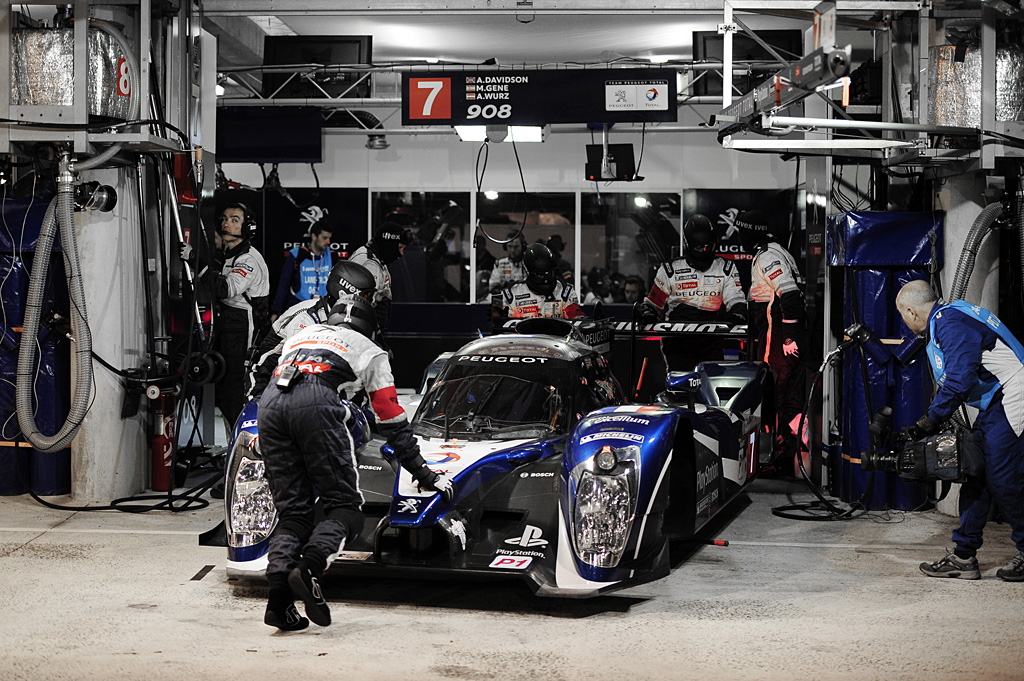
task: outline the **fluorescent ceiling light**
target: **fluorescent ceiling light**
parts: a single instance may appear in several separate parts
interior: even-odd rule
[[[489,200],[496,200],[499,196],[499,192],[492,190],[488,190],[484,192],[485,199],[486,198]]]
[[[526,142],[543,142],[543,136],[544,128],[540,126],[508,126],[508,133],[502,141],[508,142],[513,141],[521,143]],[[481,125],[471,126],[454,126],[457,133],[462,141],[481,142],[487,139],[487,126]]]

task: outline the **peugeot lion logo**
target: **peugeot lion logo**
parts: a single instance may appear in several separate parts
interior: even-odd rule
[[[398,508],[398,512],[416,513],[418,509],[419,499],[403,499],[400,503]]]
[[[507,543],[524,547],[539,547],[548,545],[548,541],[541,538],[542,536],[542,530],[536,526],[526,525],[522,536],[510,538],[504,541]]]

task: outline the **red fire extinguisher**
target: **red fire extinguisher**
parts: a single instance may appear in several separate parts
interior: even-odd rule
[[[152,489],[156,491],[167,491],[170,485],[172,460],[175,446],[174,428],[175,424],[175,408],[173,395],[167,394],[161,394],[150,402],[153,425],[152,454]]]

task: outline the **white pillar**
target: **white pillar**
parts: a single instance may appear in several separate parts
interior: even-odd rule
[[[84,178],[113,186],[117,193],[117,204],[112,212],[85,211],[75,214],[88,321],[92,334],[94,352],[118,369],[137,368],[147,361],[144,295],[142,274],[137,182],[133,168],[100,170],[83,173]],[[72,495],[76,502],[106,503],[115,498],[133,495],[148,487],[148,452],[147,405],[142,401],[137,416],[120,419],[124,388],[122,379],[94,360],[94,400],[72,445]]]

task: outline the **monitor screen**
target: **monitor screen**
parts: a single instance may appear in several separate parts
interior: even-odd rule
[[[613,177],[602,177],[601,168],[604,152],[602,144],[587,144],[586,149],[587,154],[586,173],[587,181],[616,180],[633,181],[636,171],[633,148],[633,144],[608,144],[608,150],[609,163]]]
[[[371,64],[372,36],[266,36],[264,44],[264,66],[301,65],[346,65]],[[290,98],[317,98],[346,96],[345,97],[370,97],[370,77],[360,80],[366,74],[358,72],[347,72],[315,74],[313,84],[306,78],[298,76],[291,78],[292,73],[280,73],[264,72],[262,83],[263,97]]]
[[[320,107],[217,107],[217,141],[216,162],[299,163],[322,163],[322,131],[323,123]]]

